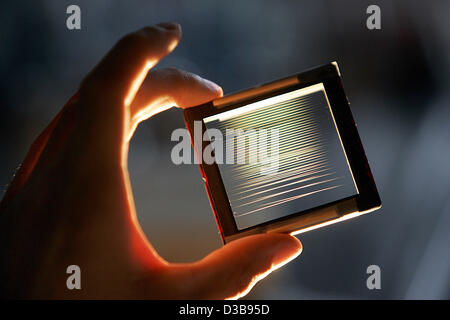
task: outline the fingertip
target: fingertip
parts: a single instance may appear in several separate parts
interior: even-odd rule
[[[223,90],[220,86],[213,82],[207,79],[201,77],[197,75],[185,72],[184,80],[189,80],[183,84],[185,85],[185,90],[180,90],[181,94],[178,100],[178,107],[184,109],[194,107],[219,98],[223,96]]]
[[[193,286],[196,292],[202,293],[209,298],[217,298],[236,299],[245,296],[253,287],[256,283],[266,277],[273,271],[279,268],[295,258],[302,252],[302,244],[298,239],[288,234],[272,233],[252,235],[234,240],[209,255],[194,265],[191,274],[197,275],[197,279],[203,279]]]
[[[180,25],[180,24],[173,22],[162,22],[162,23],[155,24],[157,28],[162,29],[166,32],[168,32],[168,39],[167,37],[168,42],[166,55],[167,54],[171,53],[177,46],[179,44],[182,34],[182,29]]]
[[[278,234],[278,244],[274,246],[272,260],[272,264],[273,268],[278,268],[287,263],[291,261],[301,254],[303,248],[302,244],[299,239],[293,236],[284,234]]]
[[[252,243],[252,251],[255,254],[252,260],[251,264],[244,262],[245,268],[242,276],[237,278],[236,287],[238,290],[229,298],[236,299],[245,296],[253,287],[258,282],[275,270],[280,268],[297,257],[302,252],[302,244],[298,239],[290,235],[277,233],[270,233],[247,237],[248,241],[245,245],[250,246]]]
[[[209,80],[202,78],[203,81],[206,87],[213,93],[215,99],[223,96],[223,90],[220,86],[213,82]]]
[[[219,91],[218,92],[218,97],[223,97],[223,91],[222,87],[218,86]]]
[[[276,233],[267,233],[265,234],[253,235],[233,241],[229,244],[233,246],[235,250],[241,250],[245,248],[251,248],[251,251],[258,255],[260,261],[271,261],[272,268],[277,268],[285,264],[300,255],[303,249],[302,243],[295,237],[288,234]]]

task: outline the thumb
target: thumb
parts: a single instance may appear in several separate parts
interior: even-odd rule
[[[165,68],[161,69],[153,70],[148,74],[146,81],[141,86],[130,107],[130,112],[132,124],[135,125],[157,113],[174,106],[185,108],[196,106],[222,96],[223,92],[221,87],[214,83],[197,75],[181,70],[174,68]]]
[[[230,299],[243,297],[248,293],[257,282],[265,277],[271,272],[297,257],[302,252],[302,243],[296,238],[290,235],[273,233],[269,234],[255,235],[236,240],[228,244],[212,253],[199,262],[195,268],[198,273],[195,277],[197,285],[193,287],[193,296],[204,297],[212,299]]]

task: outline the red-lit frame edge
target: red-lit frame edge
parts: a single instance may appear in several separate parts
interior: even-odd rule
[[[194,121],[202,121],[202,135],[206,129],[203,118],[234,109],[253,102],[316,84],[323,83],[345,152],[359,193],[354,196],[296,213],[260,224],[241,230],[237,228],[222,179],[217,164],[199,163],[200,170],[222,239],[224,244],[230,241],[247,235],[268,232],[280,232],[293,233],[305,231],[327,224],[340,221],[345,216],[357,215],[369,212],[381,207],[381,201],[357,130],[341,80],[340,73],[336,62],[311,69],[299,74],[226,96],[217,100],[196,107],[184,109],[184,117],[186,125],[191,137],[191,141],[198,160],[198,153],[203,151],[208,142],[202,141],[202,149],[197,151],[193,141]],[[229,101],[224,105],[217,107],[219,101]],[[295,79],[294,84],[288,79]]]

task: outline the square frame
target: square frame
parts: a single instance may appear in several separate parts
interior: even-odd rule
[[[356,127],[342,83],[339,69],[336,61],[331,63],[285,78],[232,94],[223,97],[193,108],[188,108],[183,111],[185,123],[190,135],[193,148],[198,161],[201,173],[213,212],[224,244],[235,239],[254,234],[270,232],[278,232],[296,234],[318,228],[376,210],[381,207],[381,201]],[[323,84],[329,103],[331,111],[357,190],[356,195],[282,217],[240,230],[237,227],[217,163],[207,164],[201,160],[204,148],[210,143],[206,141],[196,144],[194,140],[194,121],[202,121],[201,137],[207,129],[203,119],[207,117],[238,108],[251,103],[295,90],[314,85],[319,83]]]

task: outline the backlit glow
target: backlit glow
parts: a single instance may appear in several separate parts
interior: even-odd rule
[[[178,39],[174,39],[169,45],[168,47],[168,51],[171,52],[173,51],[178,44],[179,40]]]
[[[353,212],[340,217],[332,220],[328,221],[309,227],[290,233],[290,235],[296,235],[309,231],[323,227],[336,223],[351,219],[359,216],[365,214],[369,213],[378,209],[382,207],[380,206],[368,210]]]
[[[136,95],[136,94],[145,78],[147,75],[149,70],[157,63],[157,59],[151,59],[153,60],[148,60],[137,76],[135,78],[132,83],[128,93],[124,101],[125,106],[128,107],[131,103]]]
[[[267,271],[260,274],[254,277],[246,288],[233,296],[225,299],[227,300],[236,300],[248,294],[251,290],[258,282],[266,277],[271,273],[276,270],[279,269],[300,255],[302,251],[302,249],[300,249],[297,253],[293,255],[289,258],[278,264],[270,266],[272,267],[267,270]]]
[[[325,91],[322,83],[321,83],[293,91],[280,95],[252,103],[243,107],[224,112],[217,115],[210,116],[205,118],[204,121],[205,123],[217,120],[221,121],[229,119],[243,114],[248,113],[267,106],[267,105],[276,104],[281,102],[299,97],[305,95],[320,91]]]

